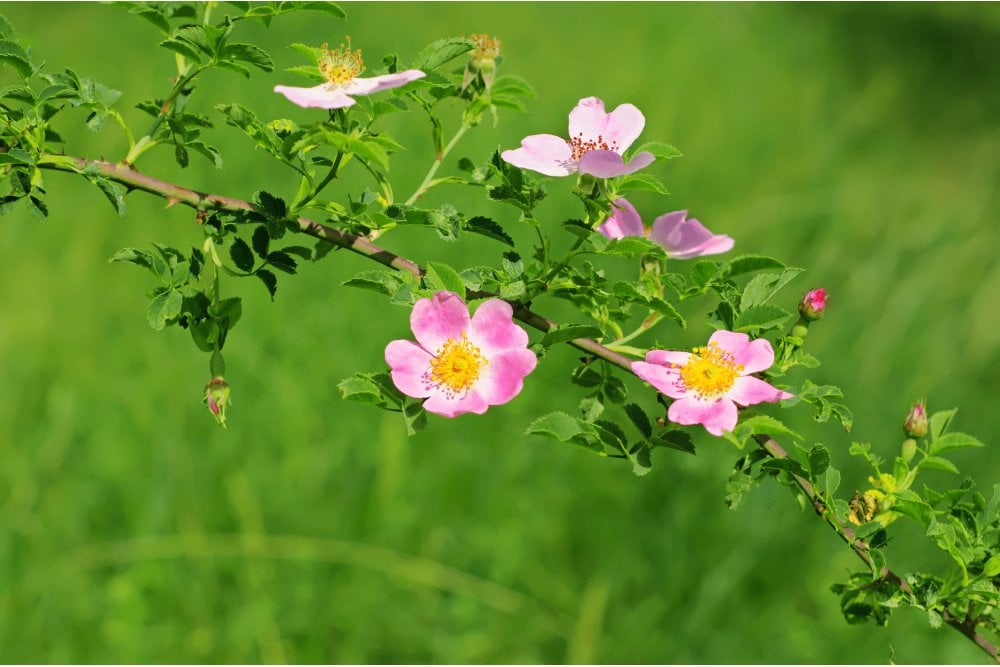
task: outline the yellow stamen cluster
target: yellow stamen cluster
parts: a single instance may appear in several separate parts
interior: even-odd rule
[[[744,367],[736,363],[732,355],[719,347],[717,343],[712,342],[705,346],[692,349],[693,354],[684,366],[680,367],[679,374],[684,386],[705,398],[715,398],[720,397],[730,390],[738,377],[742,374]]]
[[[471,343],[463,332],[461,339],[449,338],[436,353],[430,363],[429,381],[433,384],[444,389],[447,395],[452,396],[469,390],[479,377],[482,369],[488,362],[477,347]]]
[[[580,133],[575,137],[573,137],[567,142],[570,146],[572,153],[572,160],[577,161],[585,154],[593,150],[609,150],[619,152],[617,142],[607,143],[601,134],[595,140],[591,139],[584,140],[582,133]]]
[[[471,53],[471,57],[475,60],[493,59],[499,56],[501,49],[501,41],[487,34],[471,34],[467,38],[476,43],[476,47]]]
[[[350,38],[346,37],[347,45],[342,44],[334,50],[330,50],[325,42],[322,47],[323,53],[318,62],[318,66],[323,77],[332,85],[337,86],[346,84],[361,74],[365,69],[362,58],[361,49],[354,51],[350,48]]]

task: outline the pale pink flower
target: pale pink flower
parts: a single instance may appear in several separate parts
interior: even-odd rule
[[[693,353],[680,351],[652,350],[647,353],[645,361],[632,362],[632,371],[668,397],[675,399],[668,409],[668,418],[675,423],[686,425],[701,424],[713,435],[721,436],[724,431],[733,431],[738,421],[737,405],[744,406],[787,399],[793,396],[751,375],[769,368],[774,362],[774,353],[770,343],[764,339],[750,340],[746,334],[720,330],[714,333],[706,346],[694,349]]]
[[[349,46],[342,45],[331,52],[324,43],[323,53],[318,62],[318,67],[326,82],[314,87],[294,87],[278,85],[274,87],[274,91],[283,94],[292,102],[302,107],[334,109],[352,106],[356,101],[350,95],[366,95],[388,89],[395,88],[424,77],[425,73],[419,70],[411,70],[361,79],[359,75],[365,70],[361,57],[361,50],[352,51]]]
[[[511,305],[499,299],[490,299],[481,304],[471,318],[467,305],[453,292],[439,291],[432,297],[417,301],[411,313],[410,322],[416,341],[393,340],[385,348],[385,360],[391,368],[391,378],[400,391],[413,398],[427,398],[422,407],[428,411],[448,417],[469,413],[483,414],[490,406],[507,403],[521,391],[524,377],[536,367],[536,355],[527,348],[528,336],[525,330],[513,322]]]
[[[726,252],[734,246],[734,240],[727,235],[714,234],[706,228],[695,218],[687,219],[687,210],[673,212],[662,215],[655,219],[652,228],[647,230],[635,208],[624,198],[618,198],[612,205],[612,213],[606,221],[597,227],[597,231],[610,239],[618,239],[627,236],[647,236],[666,250],[668,257],[676,259],[685,259]]]
[[[596,97],[583,98],[569,114],[569,139],[547,134],[532,135],[523,139],[520,148],[504,151],[501,157],[510,164],[551,176],[565,176],[576,172],[606,178],[632,173],[649,165],[654,159],[653,153],[645,152],[637,153],[629,163],[625,163],[622,154],[640,135],[644,127],[645,119],[641,112],[631,104],[621,104],[610,113],[606,113],[603,101]]]

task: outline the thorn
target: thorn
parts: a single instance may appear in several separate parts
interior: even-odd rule
[[[167,203],[165,207],[165,208],[169,208],[180,203],[181,203],[179,199],[174,197],[169,197],[168,195],[167,199]]]

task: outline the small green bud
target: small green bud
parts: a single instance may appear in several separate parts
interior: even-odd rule
[[[917,443],[913,438],[909,438],[903,441],[902,448],[901,457],[904,462],[909,463],[915,457]]]
[[[928,420],[925,403],[924,399],[920,399],[913,405],[906,418],[903,425],[903,432],[910,438],[920,438],[926,435],[928,431]]]
[[[791,331],[791,335],[795,337],[800,339],[804,339],[808,333],[808,323],[802,323],[794,325]]]
[[[205,395],[203,401],[206,402],[211,413],[216,420],[221,426],[225,427],[226,415],[226,409],[230,402],[230,387],[221,376],[212,379],[205,387]]]

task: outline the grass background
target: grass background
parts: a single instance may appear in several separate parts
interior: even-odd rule
[[[652,474],[637,480],[625,466],[521,433],[534,417],[552,409],[573,410],[579,396],[559,385],[576,357],[570,348],[553,350],[517,401],[478,418],[440,419],[411,439],[394,416],[339,399],[336,383],[356,371],[381,369],[384,342],[408,335],[407,313],[372,294],[338,287],[369,263],[340,252],[282,282],[274,305],[258,284],[227,284],[244,298],[244,317],[226,347],[234,403],[229,431],[219,430],[199,402],[208,364],[182,331],[153,334],[144,320],[148,275],[106,261],[118,248],[157,240],[185,247],[201,240],[191,213],[142,195],[129,197],[129,217],[119,221],[95,189],[70,175],[50,174],[50,219],[40,224],[19,210],[3,220],[0,297],[0,658],[5,662],[982,662],[981,654],[953,630],[932,631],[922,614],[904,609],[884,629],[847,626],[828,587],[859,565],[834,536],[779,488],[760,487],[734,513],[723,506],[724,484],[737,453],[726,443],[701,436],[698,457],[657,451]],[[386,51],[410,60],[424,44],[443,36],[487,31],[504,39],[505,71],[529,78],[539,93],[528,115],[504,114],[499,128],[477,127],[454,154],[479,160],[533,132],[564,132],[566,114],[581,96],[637,104],[648,118],[643,139],[673,142],[686,157],[653,167],[673,196],[633,198],[645,217],[686,207],[713,230],[735,236],[739,251],[776,255],[809,270],[783,298],[822,284],[832,294],[828,316],[810,334],[809,348],[826,362],[812,379],[843,386],[857,419],[852,435],[828,425],[809,428],[845,470],[845,493],[865,480],[846,452],[851,439],[868,440],[886,457],[896,450],[901,419],[913,398],[925,395],[932,410],[961,406],[956,426],[989,443],[998,431],[998,185],[1000,174],[1000,14],[996,5],[802,5],[346,3],[347,24],[313,12],[241,28],[240,40],[260,43],[283,68],[301,63],[287,43],[337,43],[348,33],[374,66]],[[112,5],[27,3],[1,8],[50,71],[69,66],[127,94],[118,105],[140,135],[148,121],[132,104],[166,93],[174,63],[152,26]],[[315,118],[269,92],[291,76],[279,72],[246,80],[225,71],[206,74],[191,104],[220,122],[212,135],[227,164],[218,172],[197,157],[181,171],[167,150],[153,151],[141,166],[148,174],[244,198],[260,187],[289,196],[295,183],[211,110],[216,102],[243,102],[265,117]],[[393,159],[396,193],[412,192],[429,164],[429,138],[419,113],[389,116],[383,126],[410,149]],[[385,245],[419,260],[496,260],[499,245],[476,238],[443,248],[426,234],[388,235]],[[79,123],[61,125],[70,153],[118,159],[126,147],[114,127],[88,134]],[[905,530],[888,554],[896,570],[943,562]],[[468,193],[443,189],[427,199],[494,216],[512,228],[517,217]],[[987,488],[1000,477],[994,448],[958,454],[960,466]],[[579,213],[555,182],[542,211],[553,222]],[[704,334],[664,326],[658,336],[692,344]],[[559,305],[539,300],[539,311],[558,314]]]

